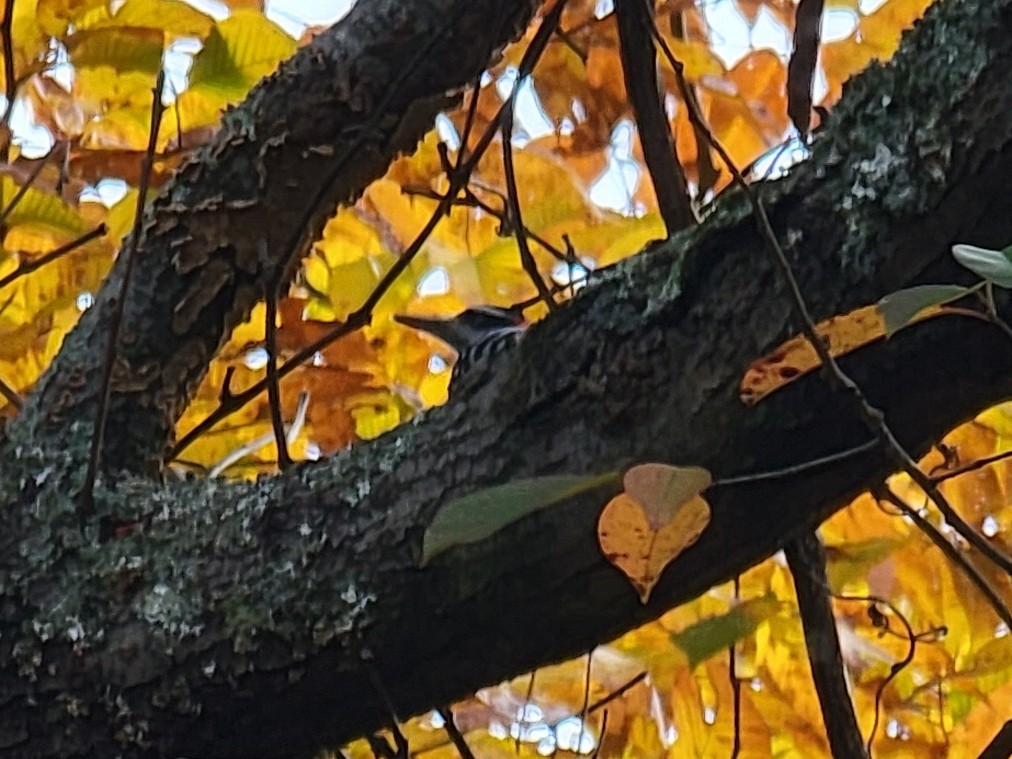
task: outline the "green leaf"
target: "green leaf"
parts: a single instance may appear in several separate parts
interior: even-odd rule
[[[69,240],[89,230],[93,227],[84,220],[78,210],[64,201],[61,197],[30,187],[24,194],[18,204],[7,216],[5,224],[9,227],[25,226],[44,229],[64,236]],[[20,190],[16,182],[9,176],[0,177],[0,208],[6,208]]]
[[[994,250],[966,244],[958,244],[953,246],[952,251],[954,257],[959,263],[985,279],[1003,288],[1012,288],[1012,247],[1001,250]]]
[[[780,611],[784,604],[771,595],[742,602],[726,613],[701,620],[682,631],[671,635],[671,639],[686,655],[692,668],[714,655],[726,650],[731,646],[754,632],[758,625]]]
[[[236,11],[230,17],[214,26],[201,51],[195,55],[189,79],[190,88],[196,90],[211,90],[228,100],[237,101],[245,97],[250,88],[264,76],[275,70],[280,62],[292,54],[296,48],[296,42],[273,23],[255,11]]]
[[[428,564],[435,556],[452,547],[476,542],[492,535],[506,526],[530,514],[601,486],[619,482],[620,474],[612,472],[594,476],[561,475],[519,480],[477,491],[452,501],[441,508],[424,534],[421,566]]]
[[[1012,677],[1012,636],[1007,635],[1000,638],[996,638],[986,643],[968,657],[968,661],[961,669],[963,673],[975,676],[994,675],[1004,675],[1001,682],[1008,682]]]
[[[947,303],[960,298],[970,293],[972,289],[956,285],[924,285],[897,291],[882,298],[875,306],[885,321],[886,336],[890,337],[903,328],[909,325],[918,314],[925,309]]]
[[[849,583],[866,579],[869,569],[885,559],[904,545],[904,539],[892,537],[882,537],[856,541],[849,541],[836,545],[825,546],[828,557],[827,568],[830,588],[837,592],[843,592]]]

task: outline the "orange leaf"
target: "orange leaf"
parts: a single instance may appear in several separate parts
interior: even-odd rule
[[[817,368],[821,364],[815,350],[804,335],[797,335],[784,342],[775,350],[752,363],[743,375],[739,389],[740,398],[746,404],[753,405],[777,390]],[[816,325],[816,332],[823,341],[832,357],[839,357],[887,336],[889,332],[881,303],[859,308],[847,314],[835,316]],[[936,305],[922,310],[907,320],[910,324],[930,318],[952,312]]]
[[[742,401],[750,405],[755,404],[771,393],[818,367],[820,362],[815,350],[804,335],[798,335],[783,343],[775,350],[751,364],[743,376],[739,390]],[[866,306],[845,315],[835,316],[817,325],[816,332],[824,340],[831,355],[837,357],[886,336],[885,321],[875,306]]]
[[[677,506],[668,522],[658,530],[652,529],[642,504],[623,492],[611,500],[602,512],[598,526],[598,539],[604,556],[623,573],[637,591],[642,602],[646,603],[664,568],[698,539],[710,521],[710,507],[701,496],[695,495]]]

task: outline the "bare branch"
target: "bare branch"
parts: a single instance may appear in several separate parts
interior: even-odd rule
[[[142,231],[145,204],[153,165],[162,113],[164,109],[161,101],[165,78],[165,70],[160,68],[152,92],[151,120],[148,143],[143,162],[133,227],[127,247],[123,252],[126,262],[119,293],[107,332],[106,351],[102,368],[102,381],[86,474],[79,496],[79,509],[82,525],[94,510],[93,493],[101,457],[119,333],[125,310],[126,294],[129,287]]]
[[[103,235],[108,231],[106,226],[103,222],[87,233],[55,249],[36,258],[28,260],[22,260],[14,271],[0,279],[0,289],[25,276],[59,259],[91,241]]]
[[[766,249],[787,284],[793,307],[801,320],[803,333],[837,388],[850,395],[863,421],[899,467],[905,472],[930,496],[956,531],[969,543],[1004,571],[1012,574],[1012,559],[990,543],[962,519],[931,479],[923,473],[889,428],[881,411],[870,403],[860,388],[843,370],[818,333],[804,296],[786,255],[777,238],[760,197],[745,179],[729,154],[712,133],[701,114],[689,107],[689,117],[705,130],[712,144],[734,177],[735,183],[747,197]],[[687,89],[681,65],[658,34],[659,41],[684,93]]]
[[[277,453],[278,467],[283,472],[290,467],[292,462],[287,445],[281,405],[279,381],[277,369],[277,305],[279,293],[276,288],[265,293],[266,308],[265,327],[265,340],[268,357],[266,370],[268,399],[270,415]]]
[[[1012,613],[1001,597],[984,576],[965,556],[942,535],[938,529],[887,486],[879,485],[872,489],[873,495],[880,500],[893,504],[920,529],[943,554],[974,584],[991,605],[1000,619],[1012,630]]]
[[[807,532],[789,541],[785,548],[788,565],[793,576],[809,659],[832,754],[835,759],[856,759],[870,756],[862,742],[853,703],[848,690],[843,660],[828,589],[825,549],[815,533]]]
[[[691,203],[684,171],[679,161],[674,140],[665,110],[658,75],[656,53],[651,34],[657,34],[652,0],[616,0],[615,7],[620,44],[620,51],[626,88],[639,133],[646,165],[650,175],[661,215],[665,222],[668,236],[697,222]]]

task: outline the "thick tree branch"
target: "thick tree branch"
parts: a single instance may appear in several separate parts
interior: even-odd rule
[[[798,468],[794,476],[721,487],[710,493],[714,519],[699,541],[667,570],[647,606],[597,551],[593,526],[608,493],[594,493],[540,513],[476,545],[456,548],[420,570],[421,535],[442,503],[479,487],[542,474],[606,472],[647,459],[702,465],[719,478],[788,467],[862,445],[868,434],[849,402],[814,374],[747,408],[738,399],[738,379],[748,363],[796,330],[789,295],[762,248],[746,199],[732,192],[702,224],[603,274],[599,283],[533,329],[502,361],[498,378],[395,432],[331,458],[253,483],[186,482],[164,487],[125,478],[115,490],[96,489],[96,508],[137,529],[103,544],[81,536],[71,496],[81,479],[81,428],[57,420],[91,385],[63,377],[101,327],[91,315],[0,450],[0,748],[13,757],[76,755],[299,756],[383,725],[391,711],[371,683],[381,681],[399,715],[423,710],[515,673],[579,653],[741,572],[818,523],[891,467],[878,451],[837,459],[823,468]],[[956,240],[1001,247],[1012,238],[1007,179],[1012,171],[1012,112],[998,105],[1012,99],[1012,0],[942,1],[889,67],[877,67],[852,84],[806,163],[783,182],[762,188],[764,202],[817,319],[849,309],[913,282],[971,281],[947,252]],[[927,321],[842,360],[907,448],[921,451],[947,428],[1012,393],[1012,351],[1003,332],[981,321],[951,317]],[[180,354],[171,323],[138,338],[150,353],[152,384],[121,401],[142,416],[180,404],[192,375],[178,379]],[[151,279],[186,284],[170,254],[150,254]],[[171,237],[178,224],[165,200],[148,235]],[[245,135],[240,145],[253,157],[272,142],[269,131]],[[140,287],[152,306],[137,322],[167,317],[161,295]],[[207,261],[243,283],[264,275],[229,270],[232,253]],[[153,453],[133,429],[122,455]],[[456,65],[459,42],[432,69]],[[223,304],[211,340],[232,321]],[[202,363],[211,349],[202,337],[191,355]],[[283,204],[278,226],[298,216]],[[300,158],[287,165],[298,178],[306,165]],[[998,304],[1007,320],[1012,301]]]
[[[226,113],[218,135],[177,173],[148,210],[140,235],[134,286],[129,288],[107,422],[121,433],[108,439],[101,459],[110,470],[156,471],[171,437],[173,425],[204,374],[209,361],[235,325],[242,321],[265,291],[273,291],[288,276],[337,204],[352,201],[401,153],[412,149],[432,126],[435,116],[486,67],[491,56],[524,29],[538,3],[534,0],[381,0],[355,6],[345,19],[307,45],[256,88],[242,105]],[[31,417],[46,434],[58,436],[94,417],[100,391],[96,357],[105,346],[105,331],[126,264],[122,256],[93,305],[69,338],[34,396],[42,418]]]

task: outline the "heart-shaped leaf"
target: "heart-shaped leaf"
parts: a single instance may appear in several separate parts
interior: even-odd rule
[[[682,503],[699,494],[709,487],[713,479],[706,469],[699,467],[679,467],[661,463],[646,463],[630,468],[623,477],[623,483],[626,494],[641,505],[652,530],[657,531],[669,522]]]
[[[687,548],[697,541],[710,520],[709,504],[699,495],[692,496],[675,507],[668,522],[658,529],[653,529],[641,504],[626,493],[621,493],[610,501],[602,512],[598,526],[598,539],[603,555],[623,573],[637,591],[642,602],[646,603],[664,568]]]

